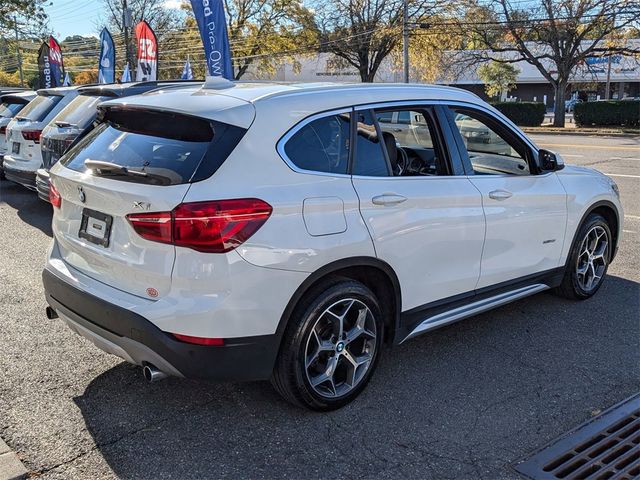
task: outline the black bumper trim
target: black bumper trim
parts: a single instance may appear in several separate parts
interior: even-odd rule
[[[17,170],[4,166],[3,168],[6,179],[24,186],[33,190],[37,189],[36,188],[36,172]]]
[[[90,324],[99,327],[93,333],[101,334],[98,329],[102,329],[121,337],[129,338],[148,347],[172,365],[186,378],[228,381],[242,381],[265,380],[270,378],[278,351],[279,343],[279,335],[271,335],[225,339],[225,346],[204,346],[188,344],[177,340],[140,315],[101,299],[76,288],[46,269],[42,273],[46,299],[51,307],[71,318],[78,317]]]

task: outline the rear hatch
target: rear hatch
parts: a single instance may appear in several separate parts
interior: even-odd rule
[[[40,137],[48,117],[54,112],[63,99],[64,95],[39,94],[36,98],[31,101],[27,106],[18,113],[10,123],[7,129],[6,139],[7,143],[7,154],[16,160],[20,161],[23,165],[16,165],[16,168],[31,170],[35,171],[40,167],[42,159],[40,147]]]
[[[29,103],[29,99],[25,97],[12,96],[8,95],[3,95],[0,105],[0,155],[6,153],[6,128],[11,119],[24,108],[27,103]]]
[[[112,97],[106,96],[86,95],[82,94],[72,100],[66,107],[61,110],[45,128],[42,133],[41,140],[41,145],[43,165],[44,169],[50,169],[60,158],[70,146],[92,123],[95,119],[97,110],[97,105],[103,101]]]
[[[170,291],[175,251],[175,245],[145,239],[126,216],[162,212],[160,221],[148,227],[161,229],[173,209],[182,202],[192,182],[211,176],[244,134],[244,129],[192,116],[117,105],[100,107],[98,116],[102,121],[95,129],[71,148],[51,170],[51,182],[61,199],[59,208],[54,208],[53,231],[64,261],[92,278],[123,291],[146,298],[162,297]]]

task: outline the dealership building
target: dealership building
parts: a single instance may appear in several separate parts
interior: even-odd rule
[[[611,99],[621,99],[627,97],[640,97],[640,57],[616,55],[610,57],[593,57],[577,68],[570,82],[567,99],[574,97],[586,101],[593,101],[605,98],[606,83],[609,76]],[[359,82],[360,78],[357,69],[346,64],[330,53],[320,53],[311,57],[306,56],[297,58],[295,62],[284,62],[278,65],[274,74],[264,75],[248,72],[243,79],[255,79],[302,82],[332,81],[337,82]],[[519,71],[514,88],[506,93],[506,97],[514,101],[532,101],[545,102],[548,108],[553,108],[554,95],[552,86],[533,65],[523,61],[512,63]],[[470,90],[486,99],[483,83],[476,73],[479,64],[472,65],[462,57],[469,54],[466,52],[451,52],[452,58],[457,58],[456,67],[447,72],[446,77],[435,83],[455,86]],[[402,82],[403,77],[400,69],[394,68],[391,60],[387,59],[382,64],[375,77],[375,82]],[[631,42],[640,46],[640,39]]]

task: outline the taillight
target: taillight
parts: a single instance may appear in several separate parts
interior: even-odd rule
[[[224,339],[220,338],[197,337],[173,333],[172,335],[177,339],[183,342],[188,343],[199,345],[210,346],[224,346]]]
[[[24,139],[29,141],[33,141],[35,143],[39,143],[41,134],[43,132],[40,130],[23,130],[22,133]]]
[[[130,214],[126,217],[134,229],[139,235],[148,240],[164,243],[171,243],[172,239],[172,217],[171,212],[161,212],[159,213],[152,213]]]
[[[127,218],[136,232],[148,240],[171,244],[209,253],[223,253],[233,250],[250,238],[265,222],[271,214],[273,208],[267,203],[258,199],[234,199],[180,204],[170,212],[130,214]]]
[[[50,181],[49,194],[49,200],[53,207],[58,208],[60,208],[61,204],[61,196],[59,192],[54,185]]]

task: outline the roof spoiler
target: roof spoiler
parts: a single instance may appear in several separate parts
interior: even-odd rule
[[[0,95],[0,102],[12,103],[17,104],[26,104],[32,101],[28,98],[20,96],[14,94],[19,92],[14,92],[8,94]]]

